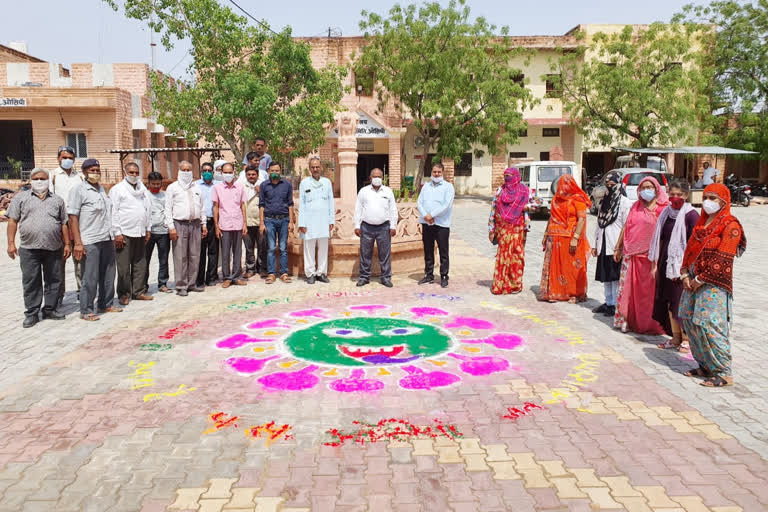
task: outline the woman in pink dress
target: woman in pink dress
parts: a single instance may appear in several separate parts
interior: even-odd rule
[[[641,334],[659,335],[664,332],[662,326],[652,317],[656,283],[656,277],[653,271],[653,263],[647,258],[659,215],[669,202],[666,194],[654,177],[645,177],[638,186],[638,199],[631,208],[625,225],[617,243],[614,255],[615,262],[622,261],[622,265],[616,312],[614,318],[614,327],[620,329],[624,332],[631,331]]]

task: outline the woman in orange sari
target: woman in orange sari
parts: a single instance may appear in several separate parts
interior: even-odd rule
[[[540,286],[537,296],[537,300],[550,302],[565,301],[572,303],[586,301],[587,285],[587,260],[590,247],[585,235],[587,212],[591,204],[588,195],[578,186],[572,175],[563,175],[558,180],[556,193],[551,206],[550,218],[543,241],[545,255]]]

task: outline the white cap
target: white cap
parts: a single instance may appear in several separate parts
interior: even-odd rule
[[[220,160],[216,160],[214,164],[214,170],[219,170],[221,166],[222,166],[227,163],[227,160],[221,159]]]

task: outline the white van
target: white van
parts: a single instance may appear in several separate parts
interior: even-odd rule
[[[573,176],[580,188],[582,184],[581,168],[575,162],[567,161],[537,161],[533,162],[527,162],[517,165],[522,177],[522,182],[528,185],[532,199],[539,205],[539,212],[546,213],[550,209],[550,205],[553,197],[552,188],[553,181],[562,175],[569,174]]]
[[[638,155],[623,155],[616,158],[615,169],[636,168],[640,168],[640,159]],[[668,173],[666,162],[663,158],[656,156],[647,156],[647,162],[646,169],[650,169],[658,171],[662,173]]]

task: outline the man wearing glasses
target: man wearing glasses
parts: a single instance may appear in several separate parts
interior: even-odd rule
[[[75,158],[75,150],[69,146],[59,146],[57,156],[59,165],[51,174],[51,178],[49,184],[49,191],[58,196],[63,200],[66,208],[68,204],[68,198],[71,190],[81,184],[84,180],[83,175],[73,167]],[[74,266],[76,284],[78,295],[81,288],[81,261],[73,257],[72,259]],[[66,276],[64,271],[65,261],[63,261],[62,278],[59,290],[58,306],[61,306],[65,292],[65,288]],[[63,242],[69,247],[69,253],[74,252],[74,239],[70,230],[69,239]]]

